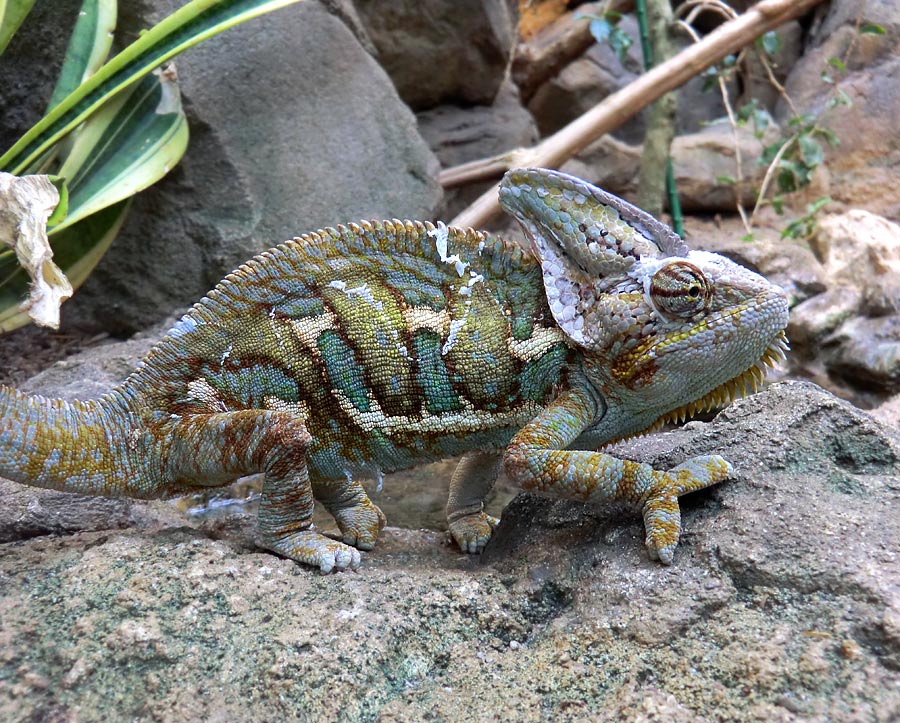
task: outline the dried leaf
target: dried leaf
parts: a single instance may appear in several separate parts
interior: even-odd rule
[[[28,298],[21,306],[37,324],[58,329],[60,303],[72,296],[72,288],[65,276],[52,260],[53,253],[47,237],[47,221],[59,202],[59,193],[48,177],[39,175],[19,177],[6,173],[0,173],[0,243],[14,249],[19,262],[33,281]]]

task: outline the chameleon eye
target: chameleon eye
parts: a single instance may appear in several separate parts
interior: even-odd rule
[[[667,316],[686,318],[707,307],[712,290],[704,274],[695,265],[682,261],[675,261],[659,269],[651,278],[650,287],[651,298],[657,309]]]

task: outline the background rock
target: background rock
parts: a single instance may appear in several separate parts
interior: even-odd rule
[[[444,168],[495,155],[518,148],[528,148],[538,140],[538,132],[533,118],[522,105],[515,85],[506,80],[490,106],[479,105],[464,107],[452,105],[443,105],[417,114],[420,132]],[[483,183],[467,184],[459,188],[446,189],[439,217],[450,219],[495,183],[491,180]]]
[[[377,50],[380,62],[392,79],[401,97],[415,110],[425,110],[443,103],[491,105],[504,77],[516,42],[517,4],[516,0],[459,0],[449,3],[438,0],[356,0],[355,4],[365,27]]]

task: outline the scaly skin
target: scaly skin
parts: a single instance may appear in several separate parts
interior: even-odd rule
[[[643,509],[650,557],[671,564],[680,531],[677,496],[722,481],[732,468],[719,456],[697,457],[665,472],[590,449],[740,394],[784,348],[787,301],[780,288],[718,255],[689,251],[665,226],[626,203],[572,177],[547,170],[511,170],[500,187],[503,207],[520,221],[533,245],[531,253],[484,233],[406,221],[353,224],[300,237],[261,254],[227,277],[174,326],[122,386],[95,402],[68,404],[0,389],[0,476],[31,485],[91,494],[153,498],[183,494],[255,472],[265,472],[259,517],[261,543],[269,549],[326,571],[357,567],[360,550],[371,549],[386,520],[357,480],[452,455],[465,454],[451,482],[447,513],[450,531],[463,551],[480,552],[498,521],[483,513],[483,501],[501,466],[526,489],[588,501],[617,498]],[[344,541],[331,540],[313,529],[311,519],[315,499],[333,513]]]

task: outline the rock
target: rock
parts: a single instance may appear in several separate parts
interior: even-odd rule
[[[821,342],[844,322],[860,312],[863,301],[862,295],[857,289],[847,286],[840,286],[809,298],[796,306],[791,311],[787,332],[793,351],[809,358],[816,356],[820,350]]]
[[[900,149],[896,142],[895,120],[900,114],[900,58],[895,51],[900,38],[900,6],[892,0],[873,0],[864,5],[854,0],[836,0],[829,5],[823,21],[813,26],[802,56],[792,68],[785,83],[786,92],[792,99],[798,113],[813,115],[819,123],[834,132],[840,141],[840,147],[827,150],[827,167],[831,177],[828,195],[850,206],[865,206],[868,210],[893,218],[900,217],[900,186],[896,182],[896,168],[900,162]],[[884,35],[861,34],[857,28],[863,23],[880,24],[886,31]],[[795,113],[782,101],[777,107],[777,116],[782,125]],[[852,101],[852,107],[830,107],[830,101],[843,93]],[[828,62],[831,57],[846,61],[847,73],[835,72]],[[830,86],[821,77],[826,68],[837,82]]]
[[[632,45],[622,63],[607,43],[594,43],[582,56],[567,65],[535,91],[528,104],[529,110],[534,117],[543,136],[552,134],[583,114],[606,97],[636,79],[643,72],[639,44]],[[612,134],[618,139],[631,143],[642,143],[645,127],[642,117],[633,119]],[[632,15],[622,17],[619,27],[633,37],[637,38],[637,24]]]
[[[401,97],[415,110],[424,110],[442,104],[491,104],[505,76],[516,40],[517,4],[514,0],[462,0],[455,2],[436,0],[409,2],[405,0],[356,0],[355,5],[371,40],[377,49],[380,62],[393,81]]]
[[[896,514],[900,437],[862,412],[809,384],[788,382],[733,405],[708,424],[694,422],[677,431],[636,440],[620,449],[665,467],[699,453],[723,452],[737,465],[733,479],[682,500],[685,534],[672,568],[647,561],[639,514],[607,516],[597,508],[528,496],[516,499],[483,559],[459,554],[436,533],[388,528],[359,572],[324,576],[248,546],[245,530],[219,526],[215,531],[166,526],[28,540],[0,547],[0,719],[139,718],[253,721],[307,717],[311,720],[460,720],[472,718],[473,700],[481,717],[521,721],[640,720],[894,720],[900,714],[898,608],[900,518]]]
[[[177,68],[193,138],[183,162],[161,183],[138,196],[123,230],[88,282],[62,310],[63,324],[130,334],[197,300],[228,272],[258,252],[295,235],[329,225],[366,218],[402,217],[431,218],[440,200],[436,161],[418,134],[414,117],[398,97],[389,79],[345,24],[317,2],[303,2],[255,19],[207,41],[177,58]],[[184,3],[178,0],[133,4],[120,8],[120,33],[130,38]],[[26,31],[22,40],[32,42],[41,29]]]
[[[677,188],[682,207],[685,212],[736,212],[738,194],[743,205],[752,208],[766,169],[757,163],[768,141],[779,133],[771,123],[762,139],[757,137],[749,126],[738,126],[736,133],[728,122],[720,121],[706,126],[699,132],[677,136],[673,141],[671,151]],[[737,179],[737,155],[740,151],[743,182],[739,187],[734,183],[721,180],[725,178]]]
[[[735,143],[730,125],[726,123],[714,123],[699,132],[676,136],[671,148],[677,187],[683,211],[698,213],[722,212],[732,214],[736,212],[737,185],[721,181],[723,177],[737,177]],[[568,172],[582,175],[606,190],[625,197],[632,197],[636,194],[642,147],[630,145],[610,136],[603,136],[562,167]],[[738,145],[741,153],[744,182],[740,187],[742,204],[750,208],[755,201],[756,192],[766,170],[756,163],[762,152],[764,142],[757,138],[749,128],[740,126],[737,133]],[[767,131],[768,137],[777,132],[773,127]]]
[[[772,84],[769,74],[760,58],[761,50],[755,47],[752,51],[744,54],[740,80],[742,88],[741,96],[734,105],[736,109],[754,101],[761,107],[769,111],[774,111],[781,97],[778,89]],[[766,55],[766,61],[775,79],[783,85],[790,71],[798,61],[803,51],[803,27],[799,21],[794,20],[783,24],[774,30],[779,45],[778,49],[772,56]]]
[[[857,386],[892,393],[900,392],[900,314],[876,318],[854,318],[847,321],[826,341],[822,352],[825,365],[829,372],[845,379]]]
[[[417,114],[420,133],[445,168],[488,157],[518,148],[526,148],[536,144],[538,133],[533,119],[521,103],[515,85],[507,80],[499,91],[493,104],[489,106],[464,106],[443,105]],[[438,217],[450,219],[496,182],[489,181],[448,189],[445,193],[444,203]]]
[[[871,411],[872,416],[883,423],[894,427],[900,429],[900,394],[897,394],[886,401]]]
[[[900,311],[900,226],[882,217],[861,209],[855,209],[839,215],[829,215],[819,220],[816,231],[810,240],[811,248],[823,264],[831,284],[852,286],[865,295],[867,311],[871,315],[885,315]]]
[[[604,11],[604,3],[587,3],[579,5],[575,11],[555,15],[559,9],[555,3],[528,4],[523,8],[519,26],[523,41],[516,47],[511,70],[512,78],[526,101],[530,100],[537,88],[559,73],[561,69],[581,56],[595,41],[590,32],[588,21],[582,15],[598,15]],[[547,15],[555,16],[551,22],[545,22]]]

